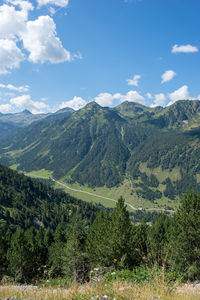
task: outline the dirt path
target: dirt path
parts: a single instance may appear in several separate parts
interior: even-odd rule
[[[65,184],[61,182],[57,181],[54,178],[53,181],[64,187],[73,191],[83,193],[96,197],[111,201],[115,202],[115,203],[118,201],[112,198],[106,197],[100,195],[85,191],[72,188]],[[133,206],[129,203],[125,202],[126,206],[127,205],[134,210],[139,210]]]
[[[111,201],[116,203],[117,201],[117,200],[112,198],[106,197],[93,193],[77,189],[72,188],[65,184],[61,182],[54,179],[52,179],[53,181],[62,186],[68,189],[73,191],[82,193],[90,195],[96,197]],[[174,211],[170,210],[167,210],[163,208],[145,208],[146,211],[159,211],[168,212],[172,213]],[[135,210],[142,210],[142,208],[137,208],[130,204],[131,203],[126,202],[124,203],[132,209]]]

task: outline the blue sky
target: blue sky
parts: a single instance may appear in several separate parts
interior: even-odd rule
[[[26,108],[35,113],[54,111],[67,106],[78,109],[93,100],[104,106],[115,106],[127,100],[141,103],[148,106],[169,105],[180,99],[200,99],[200,20],[199,16],[200,6],[200,0],[36,0],[32,1],[14,0],[0,0],[0,112],[7,113],[21,111]]]

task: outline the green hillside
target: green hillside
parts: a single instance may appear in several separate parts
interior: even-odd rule
[[[33,181],[32,179],[0,165],[0,226],[8,227],[13,229],[19,226],[26,229],[32,226],[38,228],[42,227],[46,228],[48,227],[55,229],[58,224],[64,222],[68,223],[77,211],[79,211],[79,215],[83,217],[90,224],[94,219],[99,210],[99,207],[79,200],[61,191],[55,190],[49,186],[47,186],[38,181]]]
[[[115,108],[103,108],[93,101],[67,118],[58,118],[47,123],[43,122],[32,124],[20,132],[1,142],[0,163],[9,166],[17,165],[17,169],[26,172],[38,171],[44,169],[51,173],[54,179],[61,179],[70,184],[78,183],[84,188],[105,188],[105,196],[112,188],[121,190],[124,185],[128,186],[126,182],[130,183],[125,196],[139,197],[153,205],[160,205],[164,204],[173,208],[185,191],[192,189],[196,191],[200,189],[200,152],[199,148],[200,126],[200,101],[185,101],[181,100],[166,108],[159,107],[153,108],[146,107],[136,103],[125,102]]]

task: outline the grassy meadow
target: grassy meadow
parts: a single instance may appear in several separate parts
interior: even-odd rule
[[[156,281],[147,284],[134,284],[127,281],[120,281],[108,282],[100,281],[102,282],[92,283],[82,285],[75,283],[68,287],[59,287],[53,286],[49,287],[35,286],[0,286],[0,295],[1,299],[8,299],[12,297],[15,299],[39,300],[43,299],[76,300],[82,299],[87,300],[121,300],[123,299],[132,300],[195,300],[200,299],[200,289],[196,288],[191,285],[169,286]]]

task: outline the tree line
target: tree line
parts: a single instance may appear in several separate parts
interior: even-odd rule
[[[155,216],[152,224],[147,223],[145,220],[139,224],[132,223],[123,198],[119,198],[115,209],[109,212],[101,210],[91,225],[85,222],[84,218],[77,210],[69,222],[63,222],[58,224],[56,229],[41,227],[37,229],[33,226],[25,230],[19,227],[12,231],[4,226],[0,226],[0,272],[1,278],[7,276],[16,281],[24,283],[37,282],[43,279],[54,278],[66,278],[69,280],[82,282],[90,280],[90,272],[95,268],[105,268],[108,270],[132,270],[137,267],[143,265],[149,267],[156,266],[166,272],[170,272],[187,280],[195,280],[200,278],[200,194],[198,195],[193,192],[188,192],[183,198],[179,208],[172,218],[162,214]]]

